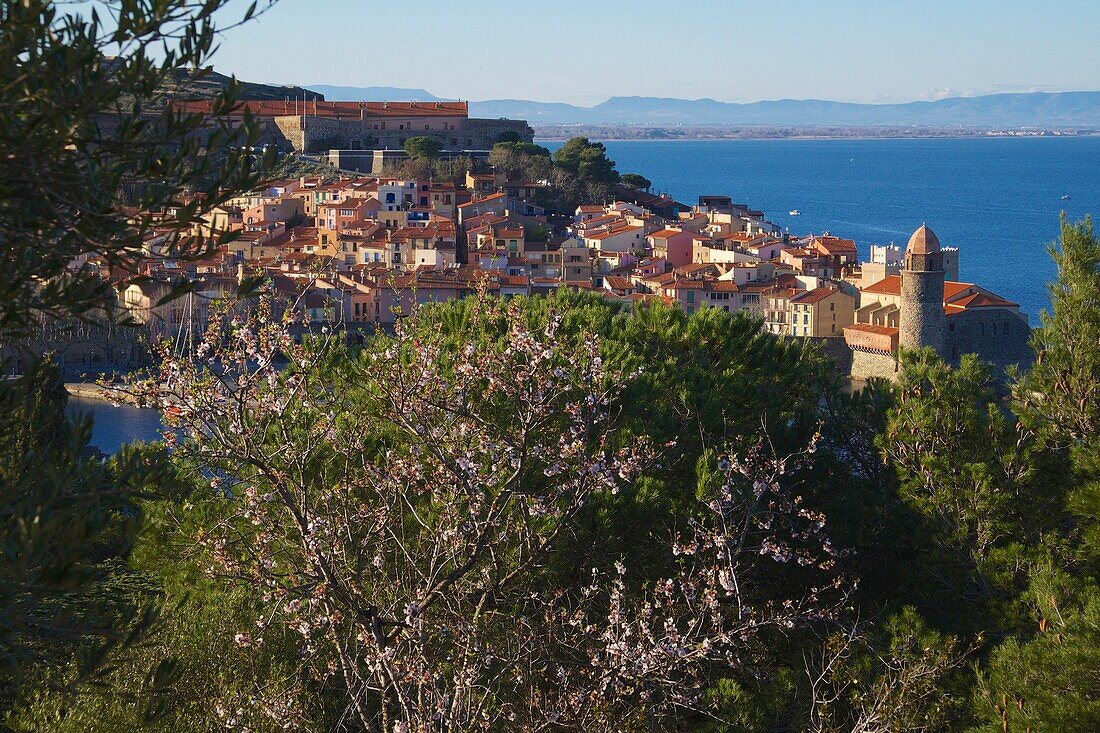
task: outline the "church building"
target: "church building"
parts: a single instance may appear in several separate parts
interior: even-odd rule
[[[1028,365],[1033,357],[1029,344],[1030,328],[1018,305],[974,284],[947,280],[943,253],[938,236],[924,224],[909,238],[900,274],[889,276],[862,289],[854,324],[844,329],[845,342],[853,353],[851,375],[855,378],[883,377],[894,379],[898,370],[897,349],[933,348],[948,362],[957,364],[963,354],[972,353],[1002,369],[1012,364]]]

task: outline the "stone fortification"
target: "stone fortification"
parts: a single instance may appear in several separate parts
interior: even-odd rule
[[[247,109],[264,127],[264,141],[288,150],[319,152],[335,149],[353,150],[402,149],[409,138],[423,136],[438,140],[446,151],[489,149],[506,133],[528,142],[532,142],[534,132],[525,121],[502,119],[470,119],[466,102],[328,102],[321,100],[304,102],[288,100],[245,100],[239,103],[233,114],[242,117]],[[209,100],[176,100],[171,104],[181,112],[208,114],[212,109]]]
[[[272,119],[291,148],[298,151],[323,152],[332,149],[355,150],[402,149],[409,138],[421,136],[438,140],[446,150],[486,150],[492,148],[503,133],[513,133],[529,143],[533,140],[533,131],[524,120],[502,120],[463,119],[454,125],[455,129],[410,129],[406,127],[381,129],[379,124],[364,120],[301,116],[285,116]]]
[[[895,355],[875,353],[857,350],[853,350],[851,359],[850,376],[854,379],[865,381],[872,378],[881,378],[889,380],[895,380],[898,369],[898,365]]]

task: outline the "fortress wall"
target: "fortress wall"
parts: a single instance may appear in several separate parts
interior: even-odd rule
[[[854,352],[847,345],[844,338],[806,337],[806,341],[816,344],[833,363],[838,372],[847,376],[851,372]]]
[[[897,362],[893,356],[854,350],[852,354],[851,370],[850,374],[853,379],[865,380],[875,377],[891,380],[896,379],[898,368]]]
[[[402,149],[409,138],[423,136],[438,140],[446,150],[489,150],[503,132],[509,131],[517,133],[523,140],[532,141],[533,131],[523,120],[494,120],[464,119],[451,130],[438,129],[420,130],[411,125],[412,129],[372,129],[380,122],[373,117],[365,120],[316,117],[287,116],[273,118],[275,124],[288,142],[296,150],[316,151],[332,149]],[[392,120],[390,127],[404,124],[404,120]]]
[[[513,132],[519,135],[524,142],[533,142],[534,131],[525,120],[471,118],[466,121],[466,134],[482,141],[484,144],[474,145],[475,149],[489,149],[499,139],[500,135],[506,132]]]
[[[953,316],[947,321],[950,325],[945,338],[945,356],[953,363],[957,363],[962,354],[973,353],[1001,369],[1015,363],[1027,368],[1032,362],[1035,355],[1029,345],[1031,329],[1023,316],[999,309],[973,309]]]

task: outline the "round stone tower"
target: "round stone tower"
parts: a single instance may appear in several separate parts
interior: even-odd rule
[[[945,316],[943,305],[945,274],[939,240],[933,231],[923,224],[911,237],[908,243],[901,275],[901,297],[899,345],[903,348],[933,347],[940,355],[944,355],[945,329]]]

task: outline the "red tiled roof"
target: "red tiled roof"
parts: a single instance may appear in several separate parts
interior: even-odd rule
[[[821,301],[829,297],[834,294],[840,291],[835,288],[816,288],[816,289],[804,292],[790,298],[791,303],[808,304],[813,304]]]
[[[845,330],[853,330],[882,335],[893,335],[899,333],[899,328],[878,325],[874,324],[857,323],[845,327]]]
[[[662,229],[647,236],[655,238],[665,239],[685,233],[681,230],[675,229]]]
[[[458,205],[458,208],[467,208],[481,203],[498,200],[504,198],[507,194],[500,192],[482,198]]]
[[[901,296],[901,275],[890,275],[880,281],[863,289],[864,293]],[[964,293],[969,289],[975,287],[973,283],[966,283],[951,281],[945,281],[944,288],[944,300],[946,301]]]
[[[851,253],[855,253],[857,249],[854,241],[832,236],[825,235],[813,238],[813,245],[829,254]]]
[[[585,234],[585,238],[588,239],[602,240],[614,236],[637,231],[643,229],[639,226],[627,226],[609,231],[591,234]]]
[[[1018,307],[1018,304],[994,295],[979,292],[968,296],[959,300],[953,301],[950,304],[966,308],[991,307],[998,307],[1007,308]]]

